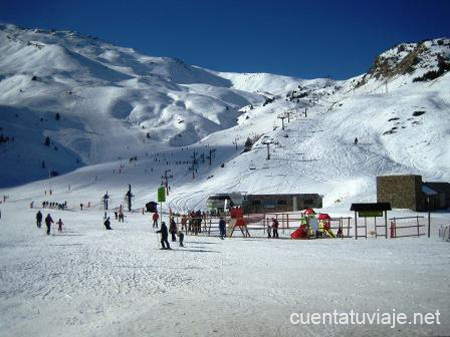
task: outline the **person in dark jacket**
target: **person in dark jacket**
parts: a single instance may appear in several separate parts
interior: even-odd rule
[[[170,219],[170,223],[169,232],[171,233],[172,237],[172,242],[176,242],[177,226],[175,221],[173,217]]]
[[[223,241],[226,234],[226,223],[223,217],[220,217],[219,225],[220,237]]]
[[[38,229],[39,228],[41,228],[43,215],[42,214],[39,210],[36,215],[36,220]]]
[[[183,240],[184,242],[184,233],[180,230],[179,232],[178,230],[179,242],[180,246],[183,247],[184,247]]]
[[[60,232],[60,234],[63,230],[63,228],[64,224],[60,218],[57,223],[58,225],[58,232]]]
[[[272,227],[268,222],[267,226],[267,230],[268,238],[271,238]]]
[[[273,238],[277,238],[279,237],[278,232],[279,223],[278,223],[277,219],[273,218],[272,219],[272,226],[273,234]]]
[[[50,235],[51,228],[51,224],[55,222],[53,220],[50,215],[49,213],[45,219],[45,221],[47,229],[47,235]]]
[[[106,217],[108,218],[104,221],[104,225],[107,231],[108,230],[112,230],[112,228],[110,226],[111,222],[110,224],[110,217]]]
[[[168,240],[168,229],[164,221],[161,224],[161,229],[156,232],[157,233],[161,233],[161,241],[162,249],[171,249]]]

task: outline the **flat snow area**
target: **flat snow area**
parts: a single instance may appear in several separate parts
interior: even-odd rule
[[[223,241],[213,237],[186,237],[184,249],[173,243],[174,251],[160,251],[157,236],[151,227],[149,214],[127,213],[125,223],[112,222],[113,231],[104,230],[101,210],[73,211],[48,210],[56,221],[61,217],[66,225],[63,233],[46,236],[44,228],[38,229],[35,224],[36,209],[30,209],[28,202],[11,200],[2,205],[0,248],[0,330],[2,336],[263,336],[433,336],[449,334],[450,330],[450,281],[449,260],[450,244],[439,240],[436,234],[439,223],[448,223],[450,217],[444,214],[434,219],[433,238],[377,239],[329,239],[304,241],[232,238]],[[411,317],[413,313],[440,313],[440,325],[404,325],[393,327],[382,325],[294,325],[289,322],[291,313],[320,313],[325,312],[392,313],[394,309]]]

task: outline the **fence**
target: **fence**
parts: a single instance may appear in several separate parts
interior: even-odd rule
[[[423,235],[426,235],[425,230],[425,224],[421,224],[420,221],[425,218],[422,216],[413,216],[409,217],[398,217],[390,218],[390,238],[415,237],[419,237]]]
[[[439,237],[444,241],[450,242],[450,225],[442,225],[439,230]]]

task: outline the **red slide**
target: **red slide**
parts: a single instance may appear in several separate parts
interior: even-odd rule
[[[303,225],[301,226],[291,234],[291,239],[303,239],[308,238],[308,230],[306,225]]]

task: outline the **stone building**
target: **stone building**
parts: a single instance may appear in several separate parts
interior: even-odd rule
[[[420,211],[422,202],[422,177],[419,175],[392,175],[388,176],[379,176],[376,178],[377,188],[377,202],[389,202],[393,208],[399,208],[410,209],[416,211]]]
[[[389,176],[381,176],[377,177],[377,202],[389,202],[393,208],[400,208],[409,209],[415,211],[423,211],[441,209],[447,209],[450,205],[450,184],[441,182],[422,182],[422,176],[418,175],[393,175]]]

